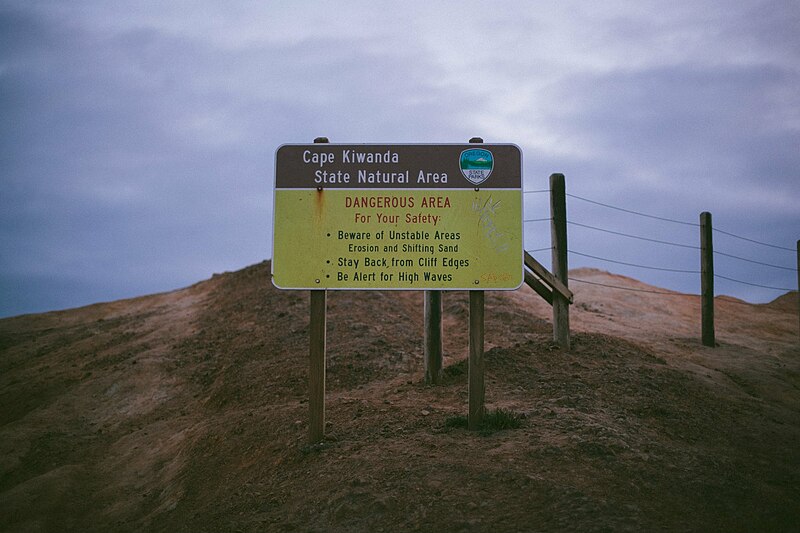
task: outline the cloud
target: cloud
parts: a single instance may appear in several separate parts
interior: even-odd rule
[[[550,3],[507,2],[502,4],[415,2],[389,7],[367,2],[313,2],[300,8],[292,3],[139,2],[129,5],[96,0],[66,3],[0,2],[0,154],[3,191],[0,205],[0,275],[6,287],[13,285],[13,311],[44,309],[45,279],[61,279],[62,292],[78,295],[70,302],[87,304],[103,292],[88,287],[124,287],[112,296],[139,294],[187,284],[221,270],[240,268],[270,255],[273,154],[278,145],[327,135],[333,142],[459,142],[478,134],[490,142],[515,142],[523,148],[527,188],[545,189],[550,172],[565,172],[570,192],[692,221],[705,209],[732,231],[785,243],[796,241],[800,130],[798,16],[792,2],[673,2],[667,11],[658,2]],[[627,259],[651,252],[628,243],[585,238],[575,230],[576,243],[586,248],[606,242]],[[627,220],[574,203],[569,206],[579,216],[625,227]],[[546,212],[548,205],[528,194],[526,212]],[[531,241],[547,233],[530,230]]]

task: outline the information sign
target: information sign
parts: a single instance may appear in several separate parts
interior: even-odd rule
[[[505,290],[520,287],[523,277],[522,192],[521,151],[512,144],[364,145],[311,144],[281,146],[276,153],[272,279],[277,287],[287,289]]]

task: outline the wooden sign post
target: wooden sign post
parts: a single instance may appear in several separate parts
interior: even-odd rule
[[[425,290],[424,295],[424,359],[425,375],[424,380],[426,384],[440,384],[443,368],[442,329],[442,291],[436,290]]]
[[[468,398],[469,407],[468,412],[468,427],[471,431],[480,429],[483,421],[485,410],[485,387],[484,340],[484,291],[480,290],[470,291],[469,332],[469,345],[468,378],[469,383]],[[484,139],[476,137],[469,140],[470,144],[482,144]]]
[[[309,378],[309,443],[316,443],[324,440],[325,416],[326,364],[326,290],[310,290],[310,314],[309,337],[310,355]],[[324,137],[315,138],[314,143],[327,143],[328,139]]]

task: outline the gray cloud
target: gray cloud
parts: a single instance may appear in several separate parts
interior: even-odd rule
[[[0,283],[3,293],[0,315],[41,310],[170,289],[264,259],[270,254],[273,154],[278,145],[327,135],[335,142],[459,142],[480,134],[489,142],[517,142],[525,153],[526,188],[543,189],[551,172],[565,172],[570,193],[694,222],[701,210],[712,210],[717,223],[729,231],[792,247],[797,238],[800,155],[799,42],[794,31],[798,15],[791,2],[751,2],[734,9],[727,2],[679,2],[666,12],[654,3],[604,4],[601,10],[582,2],[543,6],[517,2],[490,10],[468,3],[454,8],[427,2],[389,9],[368,3],[250,6],[148,2],[131,6],[95,1],[0,3],[0,174],[4,193],[0,197]],[[575,250],[634,262],[691,265],[695,258],[570,228]],[[569,210],[584,221],[617,229],[631,227],[678,239],[696,240],[693,228],[665,227],[571,200]],[[576,256],[571,263],[603,267],[680,290],[695,290],[696,280],[605,264]],[[732,275],[780,286],[796,283],[784,271],[754,272],[748,264],[726,265]],[[786,252],[732,240],[724,246],[769,262],[792,263]],[[779,293],[742,286],[724,286],[726,292],[763,301]],[[547,210],[546,198],[526,196],[526,212],[538,215]],[[529,224],[527,242],[539,246],[548,233]],[[466,12],[481,12],[481,17],[459,16]]]

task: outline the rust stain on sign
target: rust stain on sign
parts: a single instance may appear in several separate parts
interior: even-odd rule
[[[322,222],[325,209],[325,198],[324,189],[318,187],[314,196],[314,220],[317,225]]]

